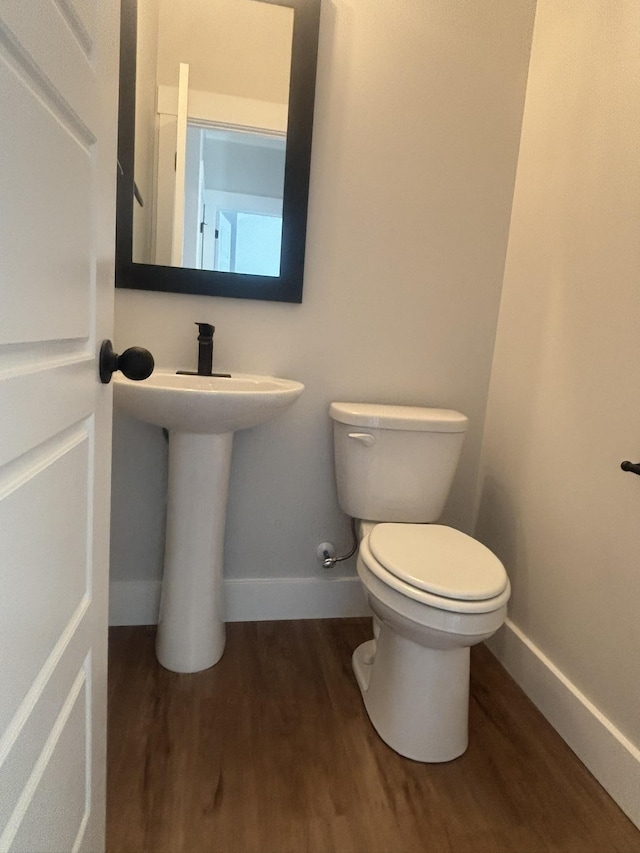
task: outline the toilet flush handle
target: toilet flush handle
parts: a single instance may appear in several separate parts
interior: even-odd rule
[[[375,440],[374,436],[368,433],[349,433],[348,436],[350,438],[358,441],[366,446],[370,446],[374,444]]]

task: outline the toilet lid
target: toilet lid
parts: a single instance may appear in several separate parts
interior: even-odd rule
[[[369,536],[369,547],[374,558],[389,572],[410,585],[445,598],[463,600],[482,600],[495,597],[505,590],[508,580],[504,567],[498,558],[484,545],[463,533],[447,526],[430,524],[426,525],[393,523],[382,523],[375,526]]]

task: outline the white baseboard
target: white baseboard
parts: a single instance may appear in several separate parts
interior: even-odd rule
[[[225,607],[228,621],[248,621],[325,618],[363,616],[371,614],[360,580],[356,577],[327,579],[305,578],[259,579],[225,579]]]
[[[226,621],[260,621],[361,616],[371,615],[358,577],[328,579],[304,578],[254,579],[225,579],[224,586]],[[160,596],[160,583],[155,581],[113,581],[110,586],[110,613],[109,624],[113,626],[157,624]]]
[[[506,669],[604,788],[634,823],[640,828],[640,752],[517,627],[508,618],[505,625],[487,644]]]

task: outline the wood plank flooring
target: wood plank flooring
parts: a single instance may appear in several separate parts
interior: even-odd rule
[[[640,834],[483,646],[473,649],[469,750],[449,764],[423,765],[398,756],[381,741],[369,723],[349,664],[353,648],[371,636],[370,619],[230,623],[225,655],[218,665],[202,673],[182,675],[164,671],[154,659],[154,628],[115,628],[110,638],[109,749],[107,853],[418,853],[640,853]]]

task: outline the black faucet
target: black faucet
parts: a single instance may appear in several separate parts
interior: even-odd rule
[[[212,375],[213,355],[213,335],[216,329],[213,325],[206,323],[196,323],[199,328],[198,342],[199,346],[198,351],[198,367],[197,371],[198,375],[203,375],[208,376]]]
[[[198,367],[197,372],[187,371],[177,371],[178,374],[185,375],[194,375],[224,377],[228,378],[232,375],[225,373],[212,373],[213,359],[213,336],[215,331],[215,327],[208,323],[203,323],[195,322],[199,328],[198,343]]]

